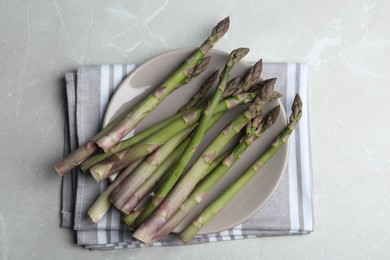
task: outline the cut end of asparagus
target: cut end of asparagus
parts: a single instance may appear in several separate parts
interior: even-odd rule
[[[108,201],[107,204],[103,204],[98,206],[99,207],[91,208],[87,213],[90,218],[94,223],[98,223],[103,216],[104,216],[111,205]]]
[[[100,165],[98,164],[91,168],[90,167],[90,171],[92,175],[97,182],[99,182],[107,178],[107,174],[111,169],[112,168],[111,164],[106,164]]]
[[[54,167],[55,171],[61,176],[63,176],[68,172],[61,169],[62,168],[60,163],[62,162],[57,163]]]
[[[96,149],[96,145],[92,141],[88,141],[83,145],[74,150],[69,154],[67,155],[60,161],[54,167],[57,173],[61,176],[63,176],[79,165],[91,155]]]
[[[213,35],[217,35],[218,37],[222,37],[228,31],[230,24],[230,19],[231,18],[227,17],[221,21],[213,28],[212,33]]]

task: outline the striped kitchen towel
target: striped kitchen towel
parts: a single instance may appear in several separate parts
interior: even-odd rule
[[[298,63],[264,63],[262,78],[278,77],[275,89],[284,94],[282,102],[288,113],[296,92],[300,94],[304,105],[302,118],[290,140],[288,164],[282,179],[277,189],[264,206],[247,221],[231,229],[216,233],[204,235],[198,235],[192,240],[191,244],[269,236],[277,236],[309,233],[313,231],[313,199],[308,109],[307,86],[307,65]],[[111,96],[122,80],[134,69],[135,65],[96,65],[94,66],[80,66],[76,72],[66,74],[66,90],[68,106],[68,118],[65,129],[65,137],[64,154],[82,144],[99,131],[106,106]],[[90,175],[83,174],[76,168],[71,174],[63,176],[62,191],[61,227],[73,228],[77,235],[77,244],[82,245],[90,249],[106,250],[111,249],[140,247],[144,246],[132,238],[130,232],[124,225],[119,212],[112,207],[98,224],[94,224],[87,215],[88,210],[108,184],[106,180],[98,184]],[[170,235],[162,240],[155,242],[150,246],[164,246],[183,245],[175,236]]]

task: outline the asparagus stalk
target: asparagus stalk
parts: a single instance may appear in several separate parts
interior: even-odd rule
[[[132,175],[128,176],[111,194],[111,200],[114,205],[119,209],[128,214],[131,212],[124,210],[122,210],[127,200],[135,191],[143,183],[154,173],[169,156],[173,157],[173,152],[180,149],[176,149],[189,135],[196,125],[193,125],[182,131],[152,153],[147,157],[139,167],[134,171]]]
[[[117,153],[113,155],[107,159],[101,162],[90,168],[90,172],[96,180],[96,181],[100,181],[108,177],[114,173],[122,169],[132,163],[139,158],[147,155],[151,153],[169,140],[173,137],[194,124],[197,124],[188,115],[193,114],[191,113],[184,115],[188,116],[180,120],[174,122],[165,128],[161,132],[155,133],[145,139],[141,142],[127,149]]]
[[[124,222],[126,223],[131,230],[133,230],[133,224],[134,224],[136,220],[142,212],[144,208],[143,207],[141,208],[136,210],[127,215],[123,218]]]
[[[140,216],[137,219],[135,225],[140,226],[153,212],[161,203],[169,193],[173,187],[176,183],[180,175],[175,175],[171,172],[166,181],[160,186],[152,200],[148,202]],[[260,88],[258,96],[255,99],[253,103],[249,107],[247,111],[253,110],[253,108],[259,107],[259,112],[263,106],[269,101],[270,95],[273,91],[274,84],[276,79],[273,80],[269,81]]]
[[[118,142],[127,134],[148,114],[174,90],[185,81],[195,68],[205,55],[213,46],[226,32],[229,26],[229,18],[226,18],[213,28],[211,35],[208,38],[175,72],[150,95],[136,106],[123,120],[97,140],[95,143],[105,151],[107,151]]]
[[[140,186],[140,188],[130,197],[136,196],[139,198],[144,198],[155,186],[169,169],[173,165],[174,161],[178,159],[179,155],[177,156],[170,156],[153,174],[145,183]],[[135,223],[136,220],[140,215],[144,209],[143,207],[135,210],[126,216],[124,220],[127,224],[132,231],[138,227]],[[233,149],[230,149],[217,158],[210,166],[207,170],[207,174],[213,171],[218,165]],[[185,143],[179,146],[183,146],[177,149],[184,149],[187,144]],[[190,140],[188,139],[184,141],[187,142]],[[170,162],[167,161],[170,160]]]
[[[110,151],[104,153],[98,154],[85,161],[81,165],[81,167],[85,172],[93,166],[103,161],[116,153],[123,151],[134,145],[139,143],[159,130],[166,131],[166,127],[180,119],[187,113],[191,111],[197,113],[201,113],[204,108],[199,108],[199,109],[187,111],[183,111],[171,117],[132,137],[119,143],[110,149]],[[219,102],[217,107],[215,113],[222,113],[236,106],[250,102],[251,102],[256,95],[253,91],[248,93],[243,93],[236,95],[224,100]]]
[[[218,70],[217,70],[208,77],[202,84],[200,88],[196,94],[179,110],[177,114],[170,117],[136,135],[131,137],[126,140],[121,142],[113,147],[105,153],[101,153],[94,156],[86,160],[80,165],[84,173],[90,168],[99,162],[102,161],[117,152],[123,150],[123,147],[129,147],[141,141],[147,137],[163,128],[182,116],[182,112],[187,111],[196,107],[196,106],[206,94],[207,92],[212,86],[217,78],[218,74]]]
[[[83,145],[76,149],[66,156],[59,162],[55,166],[56,171],[62,176],[69,171],[75,167],[79,165],[84,161],[97,150],[97,145],[94,143],[102,137],[117,125],[125,118],[127,113],[128,115],[133,110],[129,110],[115,119],[110,123],[102,130]],[[195,67],[191,72],[186,81],[189,82],[192,78],[196,76],[205,70],[210,61],[210,57],[204,57]],[[157,131],[165,125],[170,123],[167,121],[163,121],[155,127],[150,129],[149,131],[145,131],[144,135],[139,136],[128,141],[129,145],[131,143],[133,144],[143,139],[139,138],[145,138],[145,134]],[[86,167],[84,165],[84,169],[82,169],[84,172]]]
[[[145,196],[149,194],[152,190],[162,178],[169,170],[175,162],[180,156],[180,155],[184,150],[185,146],[188,144],[188,140],[185,140],[182,144],[178,146],[176,150],[153,172],[151,176],[144,181],[131,195],[127,197],[120,209],[124,214],[130,214],[144,198]]]
[[[185,61],[168,79],[147,98],[133,109],[127,111],[116,119],[111,122],[110,124],[84,144],[66,156],[59,162],[55,166],[56,171],[62,176],[74,168],[79,165],[93,153],[97,150],[96,142],[107,150],[118,142],[128,133],[152,110],[171,92],[185,81],[187,82],[206,68],[208,61],[202,59],[213,46],[227,31],[229,27],[229,16],[216,25],[213,29],[211,34],[201,46],[191,55]]]
[[[292,108],[292,113],[287,126],[279,135],[265,152],[233,183],[212,203],[181,233],[179,237],[184,243],[188,243],[201,228],[224,207],[259,170],[266,164],[287,141],[301,117],[302,109],[302,103],[298,93],[295,97]]]
[[[196,107],[199,103],[205,96],[209,90],[213,85],[218,77],[219,70],[216,70],[203,82],[200,88],[196,94],[192,96],[192,98],[178,111],[180,112],[189,110]]]
[[[90,172],[97,181],[101,181],[119,170],[120,170],[132,163],[139,158],[151,153],[181,131],[194,124],[197,124],[204,110],[202,107],[198,109],[186,112],[180,119],[176,120],[164,128],[159,132],[153,134],[146,138],[141,142],[125,150],[116,153],[103,162],[97,164],[90,169]],[[222,101],[217,105],[221,104],[220,109],[216,109],[217,114],[212,117],[213,125],[220,118],[222,117],[223,113],[222,113],[246,100],[241,100],[237,99],[243,97],[249,97],[243,93],[245,95],[239,95],[233,98]],[[212,125],[208,125],[206,129]]]
[[[163,163],[139,188],[129,197],[124,205],[121,209],[121,211],[127,213],[125,214],[130,214],[146,195],[150,193],[151,191],[161,179],[164,175],[171,167],[174,163],[180,156],[184,149],[188,143],[189,139],[184,141],[180,145]],[[212,171],[223,158],[226,153],[225,153],[214,161],[206,171],[208,173]]]
[[[110,195],[113,190],[122,183],[123,180],[132,173],[135,168],[143,161],[143,157],[122,171],[115,179],[99,196],[87,213],[93,222],[96,223],[101,219],[110,207],[111,205]]]
[[[158,207],[150,217],[133,233],[133,237],[145,243],[150,243],[150,242],[156,234],[177,210],[198,182],[205,177],[204,172],[224,146],[256,115],[269,100],[269,97],[273,89],[268,87],[268,91],[258,96],[245,112],[234,119],[214,140],[205,150],[180,181],[167,196],[161,197],[157,193],[151,202],[156,201],[163,200]],[[171,181],[167,179],[161,187],[163,187]]]
[[[192,131],[196,126],[196,124],[189,127],[163,145],[150,155],[134,173],[130,176],[112,193],[111,198],[116,207],[125,213],[129,214],[132,209],[131,206],[126,204],[127,200],[151,175],[155,175],[154,171],[157,170],[163,166],[159,166],[169,156],[174,156],[170,154],[176,149],[179,150],[184,149],[187,145],[190,139],[185,140]],[[220,113],[213,116],[207,129],[207,130],[211,128],[224,114]],[[164,166],[163,169],[168,166]]]
[[[279,114],[280,106],[277,106],[271,111],[263,121],[261,121],[261,115],[254,118],[247,126],[246,134],[241,141],[229,155],[225,157],[215,170],[208,175],[194,190],[178,210],[158,232],[154,237],[153,240],[158,240],[170,233],[176,226],[180,224],[183,220],[191,211],[195,207],[206,197],[209,192],[229,170],[242,155],[248,147],[268,129],[276,120]]]

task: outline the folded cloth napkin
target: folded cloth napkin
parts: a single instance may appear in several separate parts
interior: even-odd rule
[[[274,77],[278,78],[275,88],[283,94],[282,102],[288,113],[292,103],[295,93],[299,93],[304,103],[302,118],[296,129],[290,138],[289,155],[288,163],[285,172],[278,188],[264,206],[247,221],[231,229],[216,233],[204,235],[197,235],[189,244],[194,244],[268,236],[277,236],[309,233],[313,231],[312,178],[311,172],[310,141],[308,115],[307,84],[307,65],[296,63],[265,63],[263,67],[263,77],[267,78]],[[106,106],[111,96],[120,83],[135,67],[134,65],[96,65],[92,66],[80,66],[76,72],[66,73],[66,87],[68,115],[65,130],[64,154],[82,144],[99,131]],[[125,227],[120,214],[116,209],[111,208],[98,224],[93,223],[86,214],[88,210],[108,184],[107,180],[97,184],[91,175],[82,174],[80,170],[76,169],[63,177],[62,192],[61,226],[65,228],[72,228],[76,231],[77,243],[91,249],[104,250],[122,248],[142,247],[143,245],[131,237],[130,231]],[[183,244],[175,236],[170,235],[162,240],[155,242],[150,246],[170,246]]]

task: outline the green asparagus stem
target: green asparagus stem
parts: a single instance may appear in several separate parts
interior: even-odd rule
[[[223,161],[219,164],[217,168],[203,179],[177,211],[162,228],[158,231],[157,235],[154,236],[153,241],[159,240],[167,235],[174,230],[175,227],[180,224],[191,211],[195,207],[201,202],[219,181],[229,170],[242,155],[248,147],[266,131],[276,120],[279,114],[280,106],[276,106],[266,117],[262,122],[261,119],[261,115],[254,118],[247,126],[246,134],[241,141],[229,155],[225,157]]]
[[[209,90],[213,85],[218,77],[219,70],[216,70],[203,82],[200,88],[196,94],[192,96],[192,98],[178,111],[180,112],[189,110],[196,107],[199,103],[205,96]]]
[[[132,110],[129,110],[115,119],[110,123],[102,130],[83,145],[76,149],[66,156],[59,162],[55,166],[56,171],[62,176],[69,171],[75,167],[79,165],[84,161],[97,150],[96,142],[115,127],[126,118],[126,114],[132,113]],[[186,83],[199,74],[205,70],[210,61],[210,57],[205,57],[196,65],[194,70],[192,70],[190,74],[186,80]],[[155,127],[144,133],[144,134],[150,133],[150,131],[157,131],[169,122],[164,121]],[[143,139],[138,139],[141,137],[145,138],[145,135],[142,135],[128,141],[128,144],[134,144]],[[87,168],[85,164],[82,170],[84,171],[93,165],[91,165]]]
[[[123,209],[123,208],[127,200],[139,187],[143,183],[154,173],[169,156],[174,156],[170,154],[172,154],[175,150],[189,135],[195,127],[195,125],[189,127],[173,137],[163,145],[156,150],[147,157],[139,167],[128,177],[111,193],[111,200],[114,205],[125,213],[129,214],[131,212]]]
[[[208,38],[177,70],[150,95],[136,106],[123,120],[97,140],[95,143],[105,151],[107,151],[118,142],[126,135],[147,115],[159,104],[174,90],[186,80],[196,68],[206,54],[213,46],[226,32],[229,26],[229,18],[227,18],[222,21],[213,29],[211,34]]]
[[[182,232],[179,237],[184,243],[188,243],[200,229],[226,205],[241,189],[276,153],[287,141],[301,117],[302,109],[302,103],[298,93],[293,101],[292,112],[287,126],[274,141],[268,149],[231,185],[212,203]]]
[[[133,171],[143,160],[143,158],[142,158],[137,161],[122,171],[115,179],[99,196],[87,213],[93,222],[96,223],[102,218],[110,207],[111,205],[110,195],[113,190],[122,183],[125,178],[130,175]]]
[[[187,59],[170,77],[147,98],[133,109],[127,111],[111,123],[105,128],[83,145],[66,156],[59,162],[55,166],[56,171],[62,176],[74,168],[79,165],[93,153],[97,150],[96,143],[106,151],[118,142],[128,133],[152,110],[169,94],[184,82],[187,82],[206,68],[209,61],[202,59],[206,54],[214,45],[227,31],[229,27],[229,16],[215,26],[211,34],[201,46],[191,55]]]
[[[98,154],[85,161],[81,165],[81,167],[85,172],[93,166],[103,161],[111,156],[116,153],[123,151],[136,144],[137,144],[146,139],[146,138],[164,128],[165,129],[161,131],[166,131],[166,127],[172,123],[182,119],[181,118],[189,111],[182,111],[175,115],[130,138],[119,143],[113,147],[105,153]],[[217,107],[215,113],[222,113],[234,107],[239,105],[248,103],[252,101],[256,95],[253,91],[248,93],[242,93],[231,97],[219,102]],[[201,112],[201,110],[196,110],[196,114]]]
[[[263,92],[264,96],[260,94],[244,113],[236,117],[214,140],[205,150],[195,163],[191,167],[176,186],[171,191],[168,196],[162,197],[163,201],[148,219],[133,233],[133,237],[145,243],[149,244],[156,234],[177,210],[194,188],[199,181],[205,177],[205,171],[221,150],[248,122],[260,112],[262,108],[269,100],[270,95],[272,92],[272,88],[268,88],[266,93]],[[162,198],[157,194],[156,195],[151,202]],[[170,183],[168,178],[161,187],[165,186],[166,183]]]
[[[91,167],[102,161],[106,159],[117,152],[119,152],[140,142],[152,134],[157,132],[181,117],[184,114],[177,114],[165,120],[164,120],[140,133],[129,138],[119,143],[113,147],[105,153],[100,153],[84,161],[80,166],[83,172],[87,172]]]
[[[134,223],[139,216],[142,212],[144,208],[143,207],[141,208],[136,210],[127,215],[123,218],[124,222],[127,224],[131,231],[132,230],[134,229],[132,227]]]
[[[177,159],[181,155],[172,154],[153,174],[145,183],[141,185],[139,189],[128,199],[132,201],[134,196],[141,199],[137,199],[140,201],[152,190],[165,174]],[[144,207],[140,209],[135,210],[126,216],[124,220],[128,225],[131,230],[133,230],[139,226],[135,226],[135,222],[142,212]],[[207,174],[213,171],[218,165],[226,156],[228,154],[233,150],[229,148],[229,150],[217,158],[210,166],[207,170]],[[184,149],[190,139],[186,139],[178,148],[181,154]]]
[[[196,126],[196,125],[191,126],[170,140],[159,148],[146,159],[141,166],[118,187],[112,194],[111,199],[115,206],[123,212],[129,214],[133,210],[132,205],[127,203],[128,198],[153,174],[153,179],[157,178],[155,170],[156,171],[164,169],[164,167],[168,167],[168,165],[163,166],[159,164],[164,163],[169,155],[169,162],[173,156],[172,151],[180,150],[181,151],[186,147],[190,139],[186,138],[190,133]],[[213,116],[207,129],[208,130],[225,114],[221,113]],[[174,163],[177,158],[171,162]],[[171,166],[169,163],[169,167]]]
[[[180,145],[177,148],[153,173],[150,177],[145,180],[130,196],[128,196],[122,207],[120,209],[123,213],[129,214],[133,211],[146,195],[148,195],[157,184],[162,178],[169,170],[178,158],[179,158],[185,147],[188,143],[189,139],[187,139]]]
[[[197,123],[205,109],[203,108],[193,110],[185,112],[182,117],[174,121],[169,125],[163,128],[160,132],[156,132],[130,148],[116,153],[104,161],[101,162],[90,168],[90,172],[97,181],[101,181],[116,172],[122,169],[141,157],[149,154],[166,142],[172,137],[187,127]],[[222,116],[225,111],[248,100],[247,97],[253,95],[247,95],[244,93],[219,102],[216,110],[215,111],[217,114],[212,117],[213,124]],[[208,129],[208,125],[206,129]]]
[[[161,203],[169,193],[173,187],[176,183],[180,175],[175,175],[171,172],[164,184],[160,186],[152,200],[148,202],[143,211],[136,221],[135,226],[140,226],[153,212]],[[255,99],[253,103],[249,107],[247,111],[258,107],[259,111],[269,100],[270,96],[273,91],[275,80],[266,82],[268,83],[263,85],[258,91],[260,91],[258,95]]]

